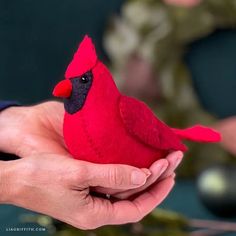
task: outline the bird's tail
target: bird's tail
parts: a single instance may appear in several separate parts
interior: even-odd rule
[[[221,141],[221,137],[220,133],[210,128],[199,125],[195,125],[195,126],[189,128],[183,129],[177,129],[173,128],[172,130],[180,139],[193,141],[196,142],[206,142],[204,143],[211,142],[219,142]]]

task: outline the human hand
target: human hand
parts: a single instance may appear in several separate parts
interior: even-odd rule
[[[56,154],[71,157],[65,146],[62,132],[62,128],[64,109],[63,104],[58,102],[46,102],[34,106],[26,107],[12,107],[1,112],[0,119],[0,150],[8,153],[12,153],[20,157],[30,157],[34,155],[39,157],[45,154]],[[174,175],[174,171],[175,169],[181,161],[183,156],[181,152],[176,152],[169,155],[166,159],[162,159],[154,163],[149,170],[145,170],[150,176],[144,186],[129,190],[125,189],[124,190],[98,187],[93,190],[96,191],[108,194],[114,195],[115,197],[124,199],[147,188],[152,184],[163,179]]]
[[[32,156],[32,154],[48,153],[64,155],[69,155],[66,149],[64,142],[62,131],[62,127],[64,111],[63,104],[58,102],[49,102],[41,103],[35,106],[23,107],[11,107],[1,112],[0,119],[0,151],[8,153],[14,154],[20,157],[27,157]]]
[[[179,151],[170,154],[165,158],[167,159],[161,159],[153,163],[149,169],[148,170],[150,173],[148,176],[147,180],[144,185],[141,186],[134,189],[126,190],[121,191],[121,190],[114,189],[110,189],[98,187],[95,188],[94,191],[111,195],[116,198],[122,199],[126,199],[143,191],[150,187],[152,185],[161,181],[166,178],[170,177],[174,179],[175,178],[175,174],[174,172],[175,170],[181,162],[183,157],[183,153]],[[146,173],[148,171],[146,170],[145,170]]]
[[[13,204],[22,207],[45,214],[74,226],[81,229],[93,229],[105,225],[122,224],[139,221],[140,220],[162,202],[174,185],[174,179],[170,177],[164,179],[150,188],[144,193],[140,195],[133,200],[120,200],[113,203],[107,199],[99,198],[90,194],[90,187],[100,187],[110,189],[132,189],[141,186],[145,183],[147,176],[139,169],[131,166],[121,165],[104,165],[91,163],[72,159],[61,155],[49,154],[42,154],[39,156],[34,154],[27,158],[23,158],[15,161],[7,162],[0,162],[0,202]],[[136,178],[136,184],[132,183],[134,179],[132,175],[134,170],[144,177]]]

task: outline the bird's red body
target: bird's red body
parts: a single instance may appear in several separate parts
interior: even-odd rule
[[[54,90],[54,95],[64,97],[68,97],[69,91],[73,89],[68,81],[82,75],[90,70],[92,73],[93,79],[90,87],[87,93],[83,96],[84,101],[83,106],[76,112],[71,113],[65,112],[63,132],[66,145],[74,158],[97,163],[115,163],[132,165],[140,168],[149,167],[152,163],[158,159],[163,158],[170,152],[176,150],[186,151],[186,147],[180,140],[185,138],[195,141],[212,142],[216,142],[220,140],[220,135],[216,132],[208,128],[197,126],[183,131],[172,129],[158,119],[144,103],[133,98],[122,95],[117,88],[109,71],[104,64],[97,59],[95,50],[90,38],[86,36],[79,48],[67,70],[66,75],[66,82],[59,83]]]

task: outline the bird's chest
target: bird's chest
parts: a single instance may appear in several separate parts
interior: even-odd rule
[[[157,159],[163,156],[162,152],[159,153],[155,150],[142,143],[130,134],[126,129],[120,116],[119,112],[120,111],[113,106],[114,109],[106,107],[94,110],[83,110],[73,115],[66,114],[64,122],[64,138],[68,149],[74,158],[90,162],[107,164],[108,163],[113,163],[126,164],[141,167],[148,167]]]
[[[108,109],[108,107],[102,107],[104,108],[90,109],[85,109],[73,115],[65,113],[64,124],[64,138],[67,146],[69,150],[74,157],[78,159],[82,159],[97,162],[102,159],[103,159],[107,149],[114,148],[115,145],[118,145],[117,141],[117,137],[123,128],[118,112],[114,109]]]

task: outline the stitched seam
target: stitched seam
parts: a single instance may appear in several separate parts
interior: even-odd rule
[[[82,119],[84,132],[85,134],[91,149],[93,150],[96,156],[100,159],[101,159],[103,155],[102,154],[99,150],[100,149],[96,147],[95,143],[94,143],[92,138],[89,134],[86,121],[84,117],[84,114],[81,114],[81,117]]]
[[[128,121],[127,117],[124,112],[124,105],[121,100],[120,98],[120,110],[121,116],[123,120],[123,124],[125,125],[127,129],[129,134],[130,134],[137,140],[143,144],[148,146],[154,149],[158,150],[159,148],[156,147],[147,140],[146,136],[141,134],[141,138],[140,139],[140,134],[139,134],[134,130],[130,128],[131,125],[129,119]],[[160,143],[160,136],[158,136],[159,141]]]
[[[137,140],[142,143],[156,150],[161,150],[165,151],[174,150],[179,150],[179,148],[171,148],[165,149],[167,148],[161,148],[163,140],[161,137],[161,133],[158,133],[158,137],[157,135],[159,141],[160,147],[156,147],[156,145],[152,143],[149,142],[148,138],[144,135],[139,133],[133,129],[131,128],[132,124],[128,119],[128,118],[124,112],[124,103],[121,102],[121,98],[120,101],[120,113],[123,120],[123,122],[125,126],[126,127],[128,132]],[[163,121],[164,125],[166,124]]]

